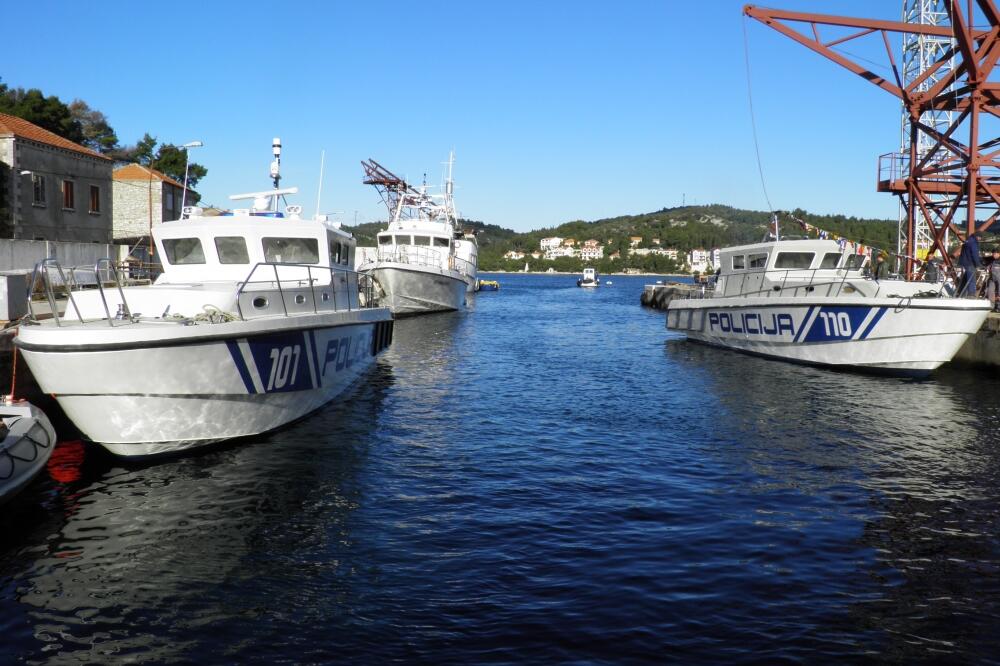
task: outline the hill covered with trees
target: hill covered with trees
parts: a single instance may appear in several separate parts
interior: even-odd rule
[[[631,269],[653,273],[676,273],[684,268],[682,262],[663,255],[639,254],[630,251],[630,237],[641,237],[638,248],[673,248],[682,256],[695,249],[706,249],[758,242],[769,232],[771,215],[767,212],[743,210],[723,205],[708,205],[675,207],[638,215],[627,215],[593,221],[576,220],[553,227],[522,233],[478,221],[462,220],[463,226],[476,230],[479,243],[479,270],[484,271],[519,271],[528,263],[532,271],[544,271],[551,267],[556,271],[579,272],[589,264],[605,274]],[[778,212],[782,235],[804,237],[805,233],[795,220],[800,220],[813,226],[866,245],[892,250],[896,246],[897,221],[848,217],[840,215],[815,215],[801,209]],[[579,244],[588,239],[597,240],[604,248],[604,258],[596,262],[585,262],[575,257],[563,257],[552,260],[534,259],[507,260],[503,257],[510,249],[525,253],[538,252],[541,239],[548,237],[572,238]],[[348,227],[358,239],[359,245],[374,245],[376,233],[386,226],[380,222]],[[620,252],[620,259],[611,259],[609,255]]]

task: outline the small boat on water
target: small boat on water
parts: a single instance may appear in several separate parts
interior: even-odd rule
[[[6,395],[0,403],[0,468],[0,504],[4,503],[26,487],[44,468],[56,445],[56,434],[50,422],[43,412],[27,401],[13,401]]]
[[[388,309],[375,306],[369,278],[354,271],[355,239],[323,216],[303,219],[300,205],[281,205],[297,188],[279,189],[280,141],[276,140],[272,190],[230,196],[231,200],[252,200],[251,208],[237,209],[217,217],[202,216],[200,208],[185,207],[181,219],[156,225],[151,232],[164,270],[152,285],[124,286],[112,264],[106,258],[91,268],[90,288],[77,288],[76,270],[66,270],[53,258],[38,263],[32,278],[33,292],[46,294],[51,318],[44,318],[30,301],[30,318],[21,326],[15,342],[43,392],[54,395],[67,416],[86,437],[120,456],[148,456],[175,452],[223,440],[264,433],[294,421],[325,405],[359,381],[392,339],[393,321]]]
[[[673,300],[667,305],[666,328],[686,334],[690,340],[786,360],[824,366],[886,371],[898,374],[926,374],[950,360],[969,337],[977,332],[987,317],[990,305],[985,299],[952,298],[943,291],[943,285],[890,279],[874,280],[863,274],[867,256],[849,253],[833,240],[777,240],[721,250],[721,269],[715,279],[686,298]]]
[[[583,269],[583,274],[581,278],[577,280],[577,287],[596,287],[600,285],[600,280],[595,268],[587,268]]]
[[[444,195],[428,194],[426,184],[417,189],[372,160],[362,162],[366,175],[364,182],[377,188],[389,211],[390,221],[386,229],[377,234],[377,246],[372,256],[359,266],[358,270],[373,275],[378,288],[377,299],[396,315],[402,316],[460,309],[465,306],[467,293],[475,291],[477,276],[478,247],[475,235],[460,230],[454,202],[450,160]]]
[[[499,290],[500,286],[499,282],[494,280],[479,280],[477,291],[495,291]]]

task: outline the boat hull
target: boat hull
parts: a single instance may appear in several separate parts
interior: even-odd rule
[[[42,390],[55,396],[61,407],[86,438],[123,457],[148,456],[176,452],[228,439],[264,433],[299,419],[338,397],[372,366],[378,352],[390,343],[392,323],[385,310],[356,314],[351,322],[335,323],[334,316],[280,318],[264,331],[240,322],[178,329],[183,335],[142,336],[143,331],[104,328],[108,332],[72,346],[52,344],[53,331],[34,331],[42,327],[24,327],[17,343]],[[212,336],[199,335],[205,327]]]
[[[381,263],[370,271],[384,293],[379,300],[379,304],[390,309],[394,315],[404,316],[443,311],[452,311],[462,309],[465,305],[469,282],[458,273],[402,264]]]
[[[984,301],[956,299],[896,299],[846,298],[807,300],[799,298],[710,298],[671,301],[667,313],[667,328],[686,334],[689,339],[708,344],[785,360],[816,365],[884,371],[903,374],[925,374],[950,361],[967,339],[982,327],[990,306]]]
[[[56,445],[56,434],[47,417],[37,408],[26,402],[0,404],[0,415],[8,429],[0,442],[0,504],[5,503],[26,487],[44,468]]]

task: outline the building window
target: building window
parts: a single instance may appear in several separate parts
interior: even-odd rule
[[[32,203],[43,207],[46,203],[45,188],[45,177],[39,174],[32,174],[33,198]]]
[[[62,182],[63,204],[63,209],[75,209],[74,186],[74,182],[65,180]]]
[[[100,187],[95,185],[90,185],[90,197],[89,212],[94,213],[100,213]]]

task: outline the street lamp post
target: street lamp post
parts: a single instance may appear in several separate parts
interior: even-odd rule
[[[203,143],[200,141],[193,141],[183,144],[182,146],[185,150],[185,171],[184,184],[182,196],[181,217],[183,216],[186,203],[186,198],[188,177],[189,157],[189,150],[192,148],[202,147]]]

